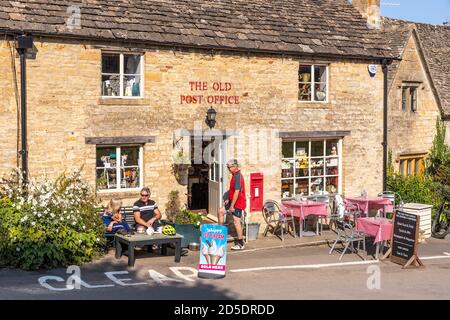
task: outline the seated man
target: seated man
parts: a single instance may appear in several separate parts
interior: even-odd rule
[[[151,227],[154,231],[161,232],[162,227],[159,221],[161,218],[161,214],[155,201],[149,199],[151,193],[149,187],[144,187],[140,193],[141,196],[140,200],[136,201],[133,207],[134,217],[136,224],[136,231],[140,228],[144,228],[146,230]]]

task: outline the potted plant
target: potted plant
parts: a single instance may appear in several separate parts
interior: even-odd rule
[[[200,226],[204,216],[200,213],[196,213],[192,212],[187,209],[180,209],[179,191],[172,191],[169,195],[169,200],[166,206],[166,215],[168,220],[164,221],[165,223],[173,226],[178,234],[183,235],[182,247],[188,247],[191,242],[200,243]]]

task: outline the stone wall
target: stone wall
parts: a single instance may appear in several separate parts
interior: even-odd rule
[[[210,104],[180,104],[180,95],[195,94],[190,88],[189,81],[204,81],[210,84],[217,81],[232,83],[232,90],[226,94],[239,96],[239,105],[214,105],[218,113],[216,129],[239,129],[244,134],[229,140],[229,157],[236,139],[246,139],[250,129],[271,129],[283,131],[318,131],[349,130],[352,134],[343,139],[343,192],[348,195],[355,195],[366,189],[372,196],[382,190],[382,139],[383,77],[381,71],[372,79],[367,70],[368,61],[330,61],[330,93],[329,104],[303,104],[298,102],[298,75],[299,59],[248,55],[151,49],[145,52],[145,98],[139,101],[118,101],[113,104],[100,98],[101,51],[89,44],[36,42],[37,58],[28,62],[29,154],[30,172],[32,176],[46,175],[54,177],[63,171],[83,167],[83,174],[94,186],[95,182],[95,146],[85,144],[85,137],[126,136],[156,136],[156,142],[144,145],[144,166],[145,182],[152,190],[152,197],[164,208],[170,190],[179,190],[183,196],[187,188],[178,184],[170,171],[173,130],[180,128],[193,129],[195,120],[202,123]],[[2,109],[0,114],[3,136],[1,141],[1,175],[16,165],[16,112],[11,61],[7,43],[3,40],[0,44],[0,68],[3,75],[0,79]],[[262,158],[255,163],[248,162],[247,149],[241,150],[247,187],[250,172],[265,172],[265,198],[281,199],[281,175],[281,144],[272,151],[278,160],[274,163]],[[100,194],[105,201],[112,196],[121,196],[128,205],[139,196],[135,193]],[[200,94],[217,94],[211,90]],[[301,60],[305,63],[314,61]]]
[[[436,132],[435,128],[436,120],[440,115],[439,108],[432,91],[423,65],[418,52],[418,47],[414,37],[411,37],[408,42],[396,75],[389,92],[389,111],[388,124],[389,130],[388,141],[389,147],[393,152],[394,168],[398,171],[399,164],[398,160],[399,156],[404,154],[427,153],[432,145],[432,142]],[[403,81],[412,81],[421,83],[419,88],[418,97],[418,112],[411,112],[409,106],[406,111],[402,111],[402,91],[401,87]]]

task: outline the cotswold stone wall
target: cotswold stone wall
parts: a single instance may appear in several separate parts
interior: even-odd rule
[[[432,142],[436,132],[435,128],[436,120],[440,115],[439,108],[429,84],[425,70],[420,58],[416,41],[411,36],[404,51],[403,58],[389,92],[389,116],[388,120],[389,136],[388,144],[393,153],[394,166],[397,171],[399,167],[398,157],[404,154],[427,153],[432,145]],[[418,93],[418,112],[411,112],[409,105],[406,111],[402,111],[402,91],[401,86],[404,81],[421,82]]]
[[[144,181],[152,190],[152,197],[164,208],[170,190],[179,190],[183,196],[187,188],[178,184],[170,171],[173,131],[179,128],[192,129],[194,121],[203,122],[209,103],[195,104],[181,104],[181,96],[200,93],[190,89],[189,81],[232,83],[232,89],[221,94],[209,89],[199,94],[238,96],[239,105],[213,105],[218,112],[216,129],[239,129],[243,134],[229,140],[229,156],[238,138],[252,141],[246,134],[248,128],[273,129],[283,131],[320,131],[349,130],[352,134],[343,139],[343,192],[348,195],[355,195],[366,189],[370,194],[377,194],[382,188],[382,102],[383,85],[381,69],[373,79],[367,71],[368,61],[330,61],[329,104],[303,104],[298,102],[298,69],[300,60],[293,58],[203,52],[148,49],[145,54],[145,98],[138,101],[118,101],[113,103],[100,99],[101,51],[89,44],[36,42],[37,58],[28,62],[29,152],[30,171],[32,176],[46,175],[55,176],[65,170],[83,167],[83,174],[94,186],[95,182],[95,146],[85,144],[85,137],[136,136],[147,135],[156,136],[156,142],[144,145]],[[0,48],[1,125],[2,129],[1,150],[2,174],[16,165],[16,111],[11,60],[6,41],[1,41]],[[281,199],[281,162],[271,163],[261,157],[255,164],[247,160],[250,150],[241,150],[243,159],[243,170],[249,190],[249,173],[254,172],[266,172],[264,184],[266,199]],[[104,200],[112,196],[123,197],[127,204],[138,198],[138,193],[102,194]],[[278,148],[269,150],[281,158],[281,143]],[[306,63],[315,61],[301,60]]]

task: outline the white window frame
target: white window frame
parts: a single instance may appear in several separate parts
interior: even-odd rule
[[[324,178],[322,189],[326,192],[326,184],[327,178],[338,177],[338,185],[336,193],[342,194],[342,166],[343,168],[342,161],[343,139],[337,137],[335,138],[313,139],[283,139],[282,143],[286,142],[288,143],[292,141],[293,145],[294,158],[284,158],[282,153],[282,161],[287,160],[287,161],[292,160],[294,161],[294,173],[293,177],[285,178],[281,178],[281,181],[287,181],[292,180],[294,181],[293,188],[293,192],[292,197],[295,197],[296,195],[297,180],[308,180],[308,194],[307,196],[312,194],[312,180],[316,178]],[[326,156],[326,141],[334,141],[337,140],[338,175],[327,175],[326,164],[324,164],[324,171],[322,175],[318,176],[312,176],[312,171],[311,160],[318,159],[326,159],[336,158],[336,156]],[[297,142],[308,142],[308,176],[302,177],[296,177],[295,172],[295,166],[297,158],[296,147]],[[311,148],[312,142],[316,141],[323,141],[324,154],[321,156],[311,156]]]
[[[303,103],[309,104],[312,103],[324,104],[329,103],[329,65],[327,64],[316,64],[304,63],[300,63],[298,67],[298,73],[299,73],[301,66],[310,66],[311,68],[311,100],[305,101],[307,100],[300,100],[299,93],[299,85],[304,82],[300,81],[300,78],[298,78],[298,83],[297,87],[298,95],[298,102]],[[325,67],[326,69],[326,99],[323,101],[316,100],[315,95],[315,84],[316,86],[315,77],[315,68],[316,66],[321,67]]]
[[[121,147],[139,147],[139,158],[138,162],[139,172],[139,186],[135,188],[122,188],[120,181],[122,180],[121,173],[121,163],[116,164],[116,180],[116,189],[96,189],[97,193],[106,193],[129,192],[134,192],[139,191],[143,188],[144,184],[143,156],[144,149],[142,145],[96,145],[96,153],[98,148],[116,148],[116,159],[121,159]],[[95,177],[97,177],[97,170],[103,169],[103,167],[99,167],[95,166]]]
[[[120,56],[120,71],[119,75],[120,85],[120,96],[103,96],[103,82],[102,77],[105,75],[113,75],[115,74],[105,73],[101,72],[101,93],[102,99],[142,99],[144,96],[144,53],[122,53],[103,51],[101,56],[103,57],[103,54],[118,55]],[[124,55],[140,55],[140,79],[141,77],[140,86],[140,96],[124,96],[124,80],[125,76],[129,76],[131,74],[124,74]]]

